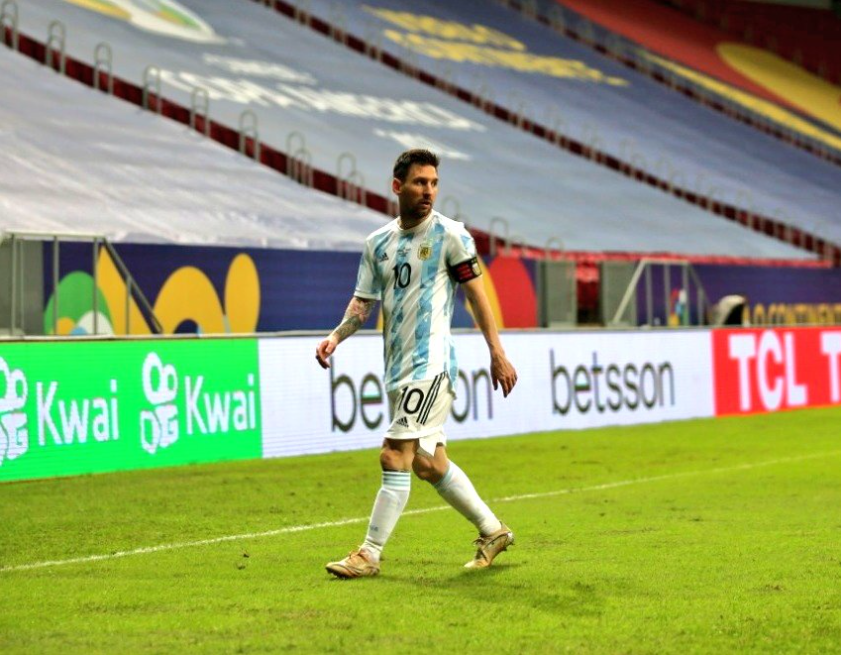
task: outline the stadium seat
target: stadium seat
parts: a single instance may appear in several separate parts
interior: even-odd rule
[[[4,200],[0,231],[96,232],[117,241],[148,243],[178,243],[358,251],[361,238],[384,223],[383,215],[300,185],[171,122],[65,79],[4,48],[0,48],[0,85],[15,92],[0,94],[0,124],[15,128],[0,130],[0,141],[4,162],[0,186]]]
[[[391,0],[383,6],[351,0],[335,3],[313,0],[312,10],[318,18],[343,25],[350,33],[380,44],[390,54],[408,62],[417,61],[422,70],[447,78],[461,88],[491,96],[496,103],[548,127],[553,128],[681,188],[803,228],[833,242],[841,242],[841,229],[835,208],[841,204],[841,172],[840,168],[685,97],[597,52],[590,47],[563,36],[508,8],[473,0],[454,3],[437,0],[425,3],[422,10],[404,0]],[[648,14],[636,10],[641,4],[602,2],[580,4],[606,11],[615,9],[615,21],[643,21]],[[841,149],[841,138],[835,132],[806,119],[791,105],[784,105],[790,116],[824,135],[827,140]],[[722,88],[712,77],[699,76],[689,68],[671,65],[672,74],[699,80],[711,88]],[[496,45],[481,44],[481,29],[496,36]],[[727,88],[723,101],[730,102],[736,90]],[[765,90],[764,101],[783,100]],[[568,20],[575,25],[583,18],[567,13]],[[695,43],[682,40],[682,46],[692,51]],[[764,89],[756,84],[749,88],[759,94]],[[343,13],[338,18],[334,6],[340,6]]]
[[[204,3],[184,0],[179,4],[194,13],[192,34],[157,32],[72,4],[54,1],[22,8],[20,30],[29,35],[47,34],[50,22],[59,19],[67,29],[67,54],[88,62],[98,42],[112,43],[115,75],[132,81],[144,80],[155,89],[159,77],[164,96],[189,107],[195,87],[207,88],[213,119],[235,127],[252,112],[261,141],[283,150],[294,135],[303,136],[315,166],[358,181],[363,186],[384,192],[394,155],[408,145],[431,145],[443,154],[441,209],[459,214],[472,227],[487,231],[499,229],[498,217],[507,218],[511,239],[539,246],[558,236],[569,250],[665,252],[763,257],[810,257],[807,253],[714,217],[703,210],[575,156],[487,117],[484,113],[354,54],[301,26],[250,1]]]

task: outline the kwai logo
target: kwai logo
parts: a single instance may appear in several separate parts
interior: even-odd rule
[[[256,416],[255,377],[253,373],[246,375],[247,389],[230,390],[222,392],[203,392],[204,376],[184,376],[186,402],[187,434],[191,435],[195,433],[211,435],[233,431],[242,432],[255,429],[257,424]]]
[[[166,448],[177,441],[179,436],[178,409],[175,404],[178,388],[177,373],[173,365],[164,365],[159,355],[153,352],[145,358],[142,370],[142,379],[143,389],[146,400],[154,406],[152,410],[144,410],[140,412],[140,424],[141,446],[153,456],[160,448]]]
[[[111,379],[109,384],[110,399],[103,394],[92,397],[78,397],[74,398],[56,397],[62,385],[58,381],[36,382],[36,396],[38,440],[40,446],[46,446],[48,436],[52,439],[52,443],[58,446],[87,443],[90,436],[99,443],[119,439],[118,403],[117,399],[118,385],[116,379]],[[71,382],[69,393],[73,393],[74,386]]]
[[[22,371],[11,369],[6,360],[0,357],[0,417],[0,466],[6,460],[16,459],[27,452],[29,445],[27,425],[27,417],[24,411],[28,394],[28,387],[26,377]]]
[[[255,374],[249,373],[246,377],[246,388],[220,391],[205,391],[205,375],[184,375],[179,379],[178,372],[174,364],[165,364],[157,353],[151,352],[145,358],[142,371],[144,395],[154,408],[140,412],[141,444],[146,451],[154,455],[160,449],[166,448],[178,441],[180,435],[212,435],[253,430],[257,427],[257,407],[255,391]],[[179,395],[179,388],[183,389],[183,400]]]
[[[179,39],[203,43],[223,43],[227,40],[221,37],[202,19],[175,0],[65,0],[71,3],[111,17],[127,21],[141,29]]]

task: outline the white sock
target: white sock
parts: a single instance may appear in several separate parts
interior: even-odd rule
[[[486,536],[496,531],[501,527],[501,523],[486,504],[480,497],[468,477],[454,462],[450,461],[448,470],[440,481],[434,485],[440,496],[446,500],[449,504],[477,527],[481,535]]]
[[[383,471],[382,484],[375,500],[365,541],[362,546],[370,555],[374,562],[378,562],[383,548],[391,534],[409,498],[411,482],[411,474],[407,471]]]

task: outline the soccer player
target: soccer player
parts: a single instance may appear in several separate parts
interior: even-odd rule
[[[326,369],[337,346],[367,322],[378,300],[382,300],[385,344],[385,377],[392,417],[381,452],[382,485],[376,497],[363,545],[342,560],[326,564],[327,571],[343,579],[378,575],[381,553],[409,498],[412,472],[433,485],[440,495],[479,529],[478,549],[466,568],[490,567],[496,556],[514,542],[514,536],[481,499],[466,474],[447,457],[443,426],[452,406],[457,368],[454,345],[450,330],[456,285],[460,283],[490,351],[492,384],[507,396],[517,382],[517,373],[505,355],[482,283],[474,240],[463,225],[432,210],[438,191],[438,157],[427,150],[410,150],[400,155],[394,165],[392,189],[399,199],[400,216],[367,237],[359,268],[355,290],[341,324],[316,347],[316,360]]]

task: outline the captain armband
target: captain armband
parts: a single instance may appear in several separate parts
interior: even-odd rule
[[[477,256],[470,259],[453,266],[449,266],[449,272],[453,279],[458,283],[465,283],[482,275]]]

